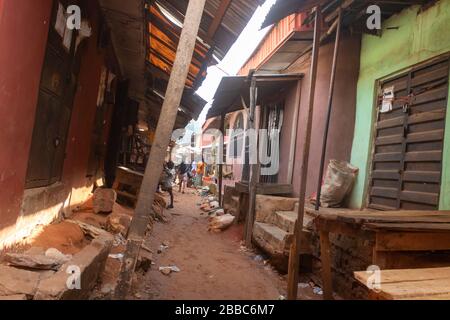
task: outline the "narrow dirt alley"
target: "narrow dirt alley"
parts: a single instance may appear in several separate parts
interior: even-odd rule
[[[274,300],[285,294],[285,278],[277,273],[254,253],[247,251],[241,247],[242,226],[235,225],[221,233],[214,233],[208,232],[208,215],[200,211],[198,203],[202,200],[197,194],[193,194],[193,190],[189,190],[186,194],[175,192],[175,209],[167,211],[172,215],[170,223],[155,223],[153,231],[146,240],[146,246],[153,250],[153,259],[155,264],[147,274],[139,276],[137,285],[134,289],[134,298],[158,300],[168,299],[175,300],[184,299],[191,300],[212,299],[216,300],[243,299]],[[165,275],[158,271],[160,266],[172,266],[176,266],[182,271]],[[157,252],[162,243],[166,244],[170,247],[159,254]]]

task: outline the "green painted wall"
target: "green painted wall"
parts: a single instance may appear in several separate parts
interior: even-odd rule
[[[367,35],[363,36],[361,52],[360,73],[358,84],[355,130],[351,159],[352,164],[360,168],[360,172],[350,200],[350,207],[355,208],[362,208],[365,203],[365,193],[367,186],[368,171],[370,167],[371,139],[375,110],[376,81],[399,72],[411,66],[450,51],[450,0],[441,0],[434,6],[419,14],[419,6],[411,7],[383,22],[383,30],[382,37]],[[450,210],[450,185],[450,109],[447,114],[447,122],[444,152],[444,162],[440,209],[445,210]],[[399,27],[399,29],[388,30],[387,27]]]

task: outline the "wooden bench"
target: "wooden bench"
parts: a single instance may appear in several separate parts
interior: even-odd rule
[[[379,276],[379,285],[375,286],[371,285],[376,278],[372,272],[360,271],[354,273],[356,279],[365,286],[370,289],[370,298],[376,300],[450,300],[450,267],[443,267],[441,268],[407,269],[389,270],[381,270]]]
[[[383,212],[370,210],[360,211],[345,209],[327,209],[321,208],[318,213],[310,208],[305,209],[316,215],[315,224],[320,236],[323,287],[325,299],[332,299],[331,247],[329,237],[330,233],[345,235],[370,241],[374,244],[373,249],[372,264],[378,266],[382,269],[392,269],[389,265],[392,261],[392,255],[402,252],[437,251],[450,251],[450,211],[393,211]]]
[[[114,183],[113,188],[117,192],[118,196],[120,196],[128,199],[131,203],[136,204],[138,195],[139,193],[144,175],[142,173],[134,171],[128,168],[122,167],[117,167],[116,172],[116,178]]]

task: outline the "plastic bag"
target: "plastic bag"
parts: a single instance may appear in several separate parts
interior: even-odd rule
[[[211,221],[209,225],[209,230],[212,231],[221,231],[226,229],[232,225],[235,219],[235,217],[229,214],[228,214],[221,216],[217,216],[211,219]]]
[[[340,207],[346,196],[350,193],[356,178],[359,169],[344,161],[331,160],[321,189],[321,196],[320,201],[322,207]]]

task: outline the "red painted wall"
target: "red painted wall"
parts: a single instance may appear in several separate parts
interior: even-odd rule
[[[361,41],[359,36],[344,36],[340,46],[339,58],[336,77],[333,105],[329,133],[325,169],[328,165],[329,160],[333,159],[349,161],[353,139],[356,104],[356,90],[359,73],[359,62]],[[307,197],[316,192],[320,162],[324,128],[326,119],[328,95],[334,46],[333,42],[320,46],[313,119],[307,186]],[[299,191],[300,169],[302,159],[303,139],[305,134],[308,103],[309,76],[310,65],[309,61],[294,64],[287,72],[298,72],[306,74],[302,83],[296,154],[294,170],[294,190],[297,197]]]
[[[23,194],[28,160],[37,103],[38,92],[47,39],[52,0],[0,0],[0,147],[0,230],[15,223],[18,216]]]
[[[92,36],[84,41],[88,41],[82,46],[82,59],[80,72],[78,80],[78,88],[75,98],[66,149],[66,157],[64,165],[63,178],[63,182],[69,187],[75,188],[86,187],[89,182],[86,177],[91,145],[91,140],[96,110],[98,91],[102,67],[104,64],[104,50],[99,49],[97,45],[99,28],[98,21],[100,10],[97,1],[85,1],[87,12],[82,12],[83,18],[88,16],[92,29]]]

